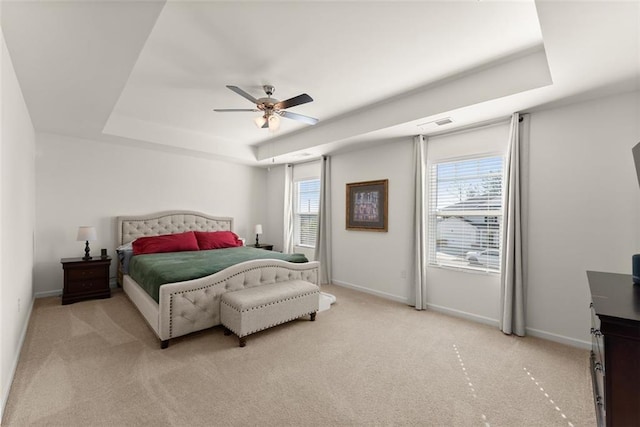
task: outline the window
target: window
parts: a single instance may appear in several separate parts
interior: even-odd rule
[[[443,161],[431,165],[429,177],[429,263],[434,265],[492,272],[500,272],[502,209],[503,156],[493,156],[451,161]]]
[[[318,226],[318,215],[320,191],[320,179],[309,179],[295,182],[294,225],[294,244],[297,246],[316,247],[316,237]]]

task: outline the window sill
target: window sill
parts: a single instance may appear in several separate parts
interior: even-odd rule
[[[298,244],[296,244],[293,246],[307,249],[313,249],[317,248],[314,246],[304,245]]]
[[[446,265],[432,264],[428,264],[428,267],[433,268],[456,271],[466,273],[484,275],[500,275],[502,271],[498,270],[488,270],[479,268],[467,267],[462,267]]]

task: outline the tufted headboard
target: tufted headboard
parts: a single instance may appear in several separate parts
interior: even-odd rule
[[[233,231],[233,219],[229,217],[217,217],[194,211],[165,211],[147,215],[131,216],[121,216],[117,217],[117,246],[130,242],[138,237],[177,233],[188,231]]]

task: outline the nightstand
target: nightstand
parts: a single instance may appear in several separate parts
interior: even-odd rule
[[[62,258],[61,261],[64,273],[64,284],[62,298],[62,304],[68,304],[89,299],[100,298],[109,298],[111,295],[111,290],[109,284],[109,269],[111,261],[110,257],[103,258],[99,257],[94,257],[88,261],[81,258]]]
[[[260,244],[260,246],[256,248],[267,250],[273,250],[273,246],[275,245],[269,244]],[[257,247],[254,245],[248,245],[248,247]]]

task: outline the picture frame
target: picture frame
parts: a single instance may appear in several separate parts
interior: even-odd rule
[[[388,232],[388,179],[379,180],[351,183],[346,183],[346,230],[356,230]]]

